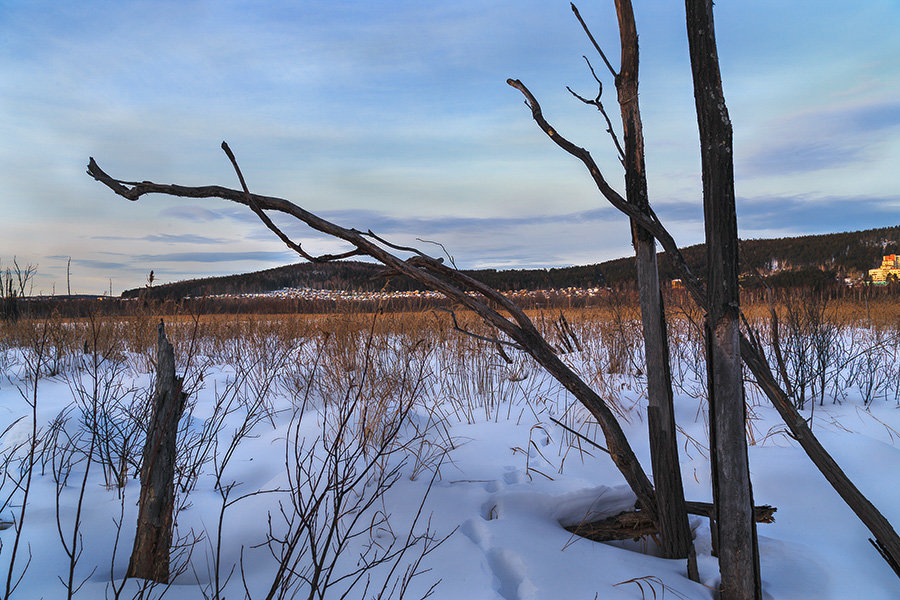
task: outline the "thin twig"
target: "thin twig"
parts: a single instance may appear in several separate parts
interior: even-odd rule
[[[570,5],[572,10],[588,37],[608,68],[613,77],[617,77],[618,73],[614,69],[590,31],[573,2]]]
[[[564,429],[570,433],[574,435],[596,448],[608,454],[609,454],[609,450],[577,431],[567,426],[563,423],[552,417],[549,417],[551,421]]]
[[[447,257],[449,261],[453,268],[458,269],[453,256],[449,252],[445,246],[440,242],[418,238],[416,240],[424,243],[433,244],[439,246]]]
[[[506,345],[518,350],[522,350],[522,346],[514,342],[480,335],[462,328],[459,324],[455,313],[453,310],[446,307],[435,307],[435,310],[439,310],[450,314],[453,324],[453,329],[458,332],[475,339],[499,345]]]

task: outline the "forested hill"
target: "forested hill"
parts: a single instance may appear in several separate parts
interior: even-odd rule
[[[805,285],[835,278],[860,277],[869,269],[879,265],[883,254],[900,253],[900,225],[863,231],[783,238],[746,240],[741,242],[741,271],[747,274],[756,269],[777,286]],[[376,291],[382,289],[397,291],[421,289],[418,284],[404,277],[386,280],[378,275],[383,270],[375,264],[352,261],[342,261],[333,263],[301,263],[251,273],[184,281],[125,291],[122,297],[133,297],[142,293],[155,298],[176,298],[212,295],[262,293],[286,288],[341,289],[361,291]],[[632,256],[593,265],[546,269],[477,270],[467,271],[470,275],[500,290],[591,287],[632,282],[634,278],[634,260]],[[684,256],[696,273],[701,274],[705,271],[705,246],[701,244],[681,249]],[[660,253],[660,279],[666,281],[678,277],[664,254]]]
[[[833,278],[861,278],[869,269],[879,267],[883,254],[900,253],[900,225],[862,231],[769,239],[740,240],[740,267],[742,275],[749,275],[756,270],[775,286],[807,285]],[[635,267],[633,257],[614,260],[599,265],[608,282],[633,281]],[[698,275],[702,275],[706,268],[705,244],[699,244],[681,249],[687,262]],[[659,253],[660,278],[664,281],[679,277],[664,253]],[[752,285],[755,277],[745,277],[745,283]]]

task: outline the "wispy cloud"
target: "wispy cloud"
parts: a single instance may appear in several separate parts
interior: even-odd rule
[[[111,261],[83,258],[72,259],[76,269],[81,267],[109,272],[121,272],[122,269],[128,269],[130,266],[128,262],[124,261]]]
[[[736,168],[742,176],[765,175],[778,175],[821,171],[851,165],[856,162],[873,160],[872,148],[883,140],[894,138],[900,125],[900,103],[893,100],[879,103],[817,108],[778,118],[766,126],[760,134],[766,136],[755,141],[756,148],[737,162]]]
[[[835,197],[785,196],[774,197],[738,198],[738,213],[739,227],[743,230],[783,231],[785,235],[807,233],[821,233],[867,229],[880,226],[900,224],[900,195],[889,197],[847,196]]]
[[[118,236],[103,235],[99,236],[93,236],[89,239],[99,240],[122,241],[137,241],[154,242],[168,244],[199,244],[212,245],[225,244],[230,241],[226,238],[214,238],[196,234],[150,234],[140,237]]]
[[[371,229],[375,232],[395,232],[427,234],[440,233],[494,233],[532,226],[558,224],[573,224],[597,222],[620,219],[619,213],[611,207],[602,207],[590,210],[557,214],[538,214],[517,216],[491,217],[464,217],[448,215],[437,217],[394,216],[371,210],[341,210],[323,211],[322,216],[335,222],[365,230]]]
[[[211,263],[256,262],[288,262],[296,256],[289,251],[279,252],[262,251],[232,252],[227,251],[223,252],[181,252],[150,254],[136,254],[130,262],[150,264],[157,263]]]

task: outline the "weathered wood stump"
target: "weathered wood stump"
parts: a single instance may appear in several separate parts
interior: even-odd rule
[[[158,347],[157,374],[153,400],[152,414],[148,428],[144,447],[141,474],[141,489],[136,533],[131,558],[126,576],[151,580],[162,583],[169,583],[169,554],[173,533],[174,482],[178,423],[184,408],[186,396],[182,391],[182,379],[176,376],[173,345],[167,340],[162,320],[158,326]]]

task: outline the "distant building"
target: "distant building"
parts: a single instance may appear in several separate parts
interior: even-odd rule
[[[889,280],[892,279],[900,281],[900,255],[894,254],[883,256],[881,267],[874,269],[870,269],[868,273],[872,283],[876,285],[886,285]]]

